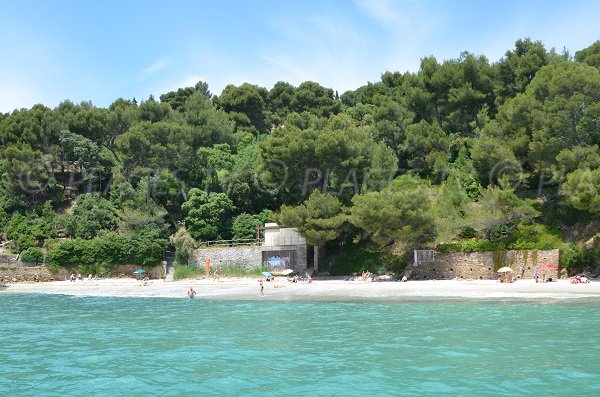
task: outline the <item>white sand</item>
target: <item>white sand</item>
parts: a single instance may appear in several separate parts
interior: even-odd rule
[[[319,301],[323,300],[350,301],[400,301],[409,299],[436,298],[470,298],[493,299],[499,298],[526,299],[600,298],[600,282],[592,282],[588,284],[571,284],[568,279],[547,283],[536,283],[532,280],[524,280],[509,284],[501,284],[492,280],[460,281],[443,280],[435,281],[409,281],[405,283],[394,281],[371,282],[332,280],[315,280],[311,283],[291,283],[281,278],[274,283],[265,282],[264,296],[260,296],[260,288],[257,279],[224,279],[219,281],[191,279],[173,282],[165,282],[161,280],[152,280],[146,285],[134,279],[111,279],[73,282],[61,281],[42,283],[24,283],[10,284],[0,288],[0,293],[42,293],[87,296],[142,297],[185,298],[187,289],[191,286],[198,292],[196,298],[203,299],[265,300],[288,301]]]

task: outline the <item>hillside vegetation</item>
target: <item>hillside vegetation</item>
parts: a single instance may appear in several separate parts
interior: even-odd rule
[[[433,56],[422,59],[417,73],[384,72],[380,80],[341,94],[310,80],[297,86],[280,81],[269,89],[248,83],[227,86],[220,95],[213,95],[205,82],[144,100],[118,98],[106,109],[87,102],[76,104],[66,100],[53,110],[41,104],[0,115],[1,150],[0,228],[10,250],[30,258],[43,258],[49,266],[78,265],[82,272],[103,274],[123,262],[149,266],[161,260],[165,248],[176,247],[178,260],[185,261],[197,240],[254,238],[256,225],[270,220],[299,229],[309,242],[339,257],[340,252],[366,252],[388,259],[380,261],[378,269],[399,261],[389,259],[390,252],[401,253],[417,247],[437,247],[441,250],[563,249],[563,266],[579,269],[595,265],[598,249],[596,236],[600,207],[600,41],[571,55],[546,49],[541,43],[524,38],[494,64],[484,56],[464,52],[456,58],[440,62]]]

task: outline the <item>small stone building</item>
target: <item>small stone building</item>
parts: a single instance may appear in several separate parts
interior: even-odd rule
[[[264,229],[264,242],[262,248],[262,262],[267,265],[270,270],[279,271],[287,269],[291,269],[300,273],[311,272],[315,270],[313,257],[314,258],[312,246],[307,245],[305,238],[301,236],[296,228],[288,228],[282,227],[275,223],[266,223]]]
[[[271,271],[281,271],[289,268],[300,273],[311,272],[315,270],[314,261],[314,250],[298,232],[296,228],[288,228],[282,227],[275,223],[268,223],[259,229],[264,230],[264,241],[256,240],[256,244],[248,245],[233,245],[236,241],[231,242],[232,246],[219,246],[196,249],[193,256],[193,262],[200,267],[204,266],[206,259],[210,259],[211,267],[215,268],[223,265],[232,264],[250,268],[262,265],[266,267]]]

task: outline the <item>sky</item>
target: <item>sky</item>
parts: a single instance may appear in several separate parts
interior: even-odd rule
[[[417,72],[422,57],[433,55],[440,61],[457,58],[463,50],[486,57],[496,63],[514,44],[517,39],[528,37],[560,52],[566,48],[571,55],[600,39],[600,2],[593,0],[505,0],[501,1],[431,0],[176,0],[169,1],[137,0],[69,1],[65,0],[0,0],[0,113],[41,103],[52,108],[67,99],[74,102],[89,101],[99,107],[107,107],[117,98],[142,100],[203,81],[207,83],[211,92],[218,95],[228,83],[238,85],[246,82],[270,89],[280,80],[297,86],[304,81],[313,81],[342,93],[379,80],[384,71]]]

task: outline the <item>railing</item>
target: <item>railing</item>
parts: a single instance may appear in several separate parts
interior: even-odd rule
[[[306,245],[306,242],[304,238],[297,236],[278,236],[280,237],[269,238],[265,240],[264,236],[259,239],[243,239],[221,240],[216,240],[204,241],[199,243],[199,247],[223,247],[246,246],[289,246]]]
[[[200,243],[200,247],[222,247],[245,246],[259,246],[263,245],[264,239],[237,239],[233,240],[220,240],[204,241]]]
[[[279,237],[269,238],[265,245],[270,246],[289,246],[306,245],[306,242],[304,238],[297,236],[277,236]]]

